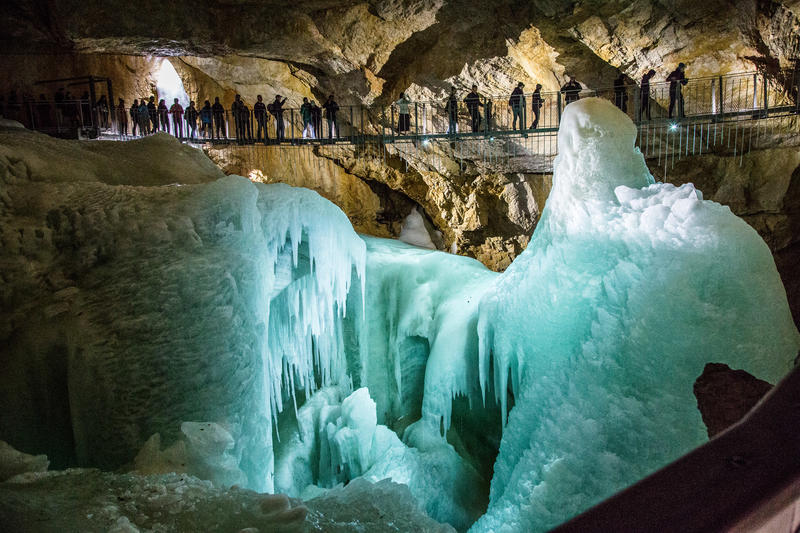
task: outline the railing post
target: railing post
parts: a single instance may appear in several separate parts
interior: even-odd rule
[[[562,95],[560,91],[556,93],[557,101],[557,117],[558,123],[560,126],[561,114]]]
[[[768,93],[767,91],[768,87],[768,83],[766,75],[762,75],[762,85],[763,111],[763,115],[766,117],[769,111],[768,100]]]
[[[294,108],[290,108],[290,118],[292,127],[291,132],[292,144],[294,144],[295,138],[296,137],[295,128]]]
[[[426,104],[424,101],[422,105],[423,111],[423,122],[422,120],[423,128],[423,134],[427,134],[427,111]]]
[[[351,123],[350,130],[350,142],[352,145],[354,138],[353,132],[354,128],[354,121],[353,110],[353,106],[350,106],[350,125]],[[363,110],[361,110],[361,117],[363,117]]]
[[[758,87],[757,80],[757,73],[756,73],[754,74],[753,75],[753,90],[754,92],[753,97],[753,101],[752,105],[754,109],[754,111],[757,110],[758,103],[757,94]]]
[[[719,113],[720,117],[724,118],[724,85],[723,78],[721,75],[718,77],[719,89]]]
[[[395,111],[393,103],[390,108],[391,112],[391,117],[390,130],[392,133],[392,139],[394,143],[395,129]]]
[[[415,135],[419,136],[418,115],[419,117],[418,108],[418,103],[416,102],[414,103],[415,109]]]

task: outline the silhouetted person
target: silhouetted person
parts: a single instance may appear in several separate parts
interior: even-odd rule
[[[143,135],[151,133],[150,126],[153,116],[146,100],[143,97],[140,101],[138,112],[139,120],[140,134]],[[152,101],[153,97],[151,97],[151,103],[154,108],[155,104]]]
[[[236,93],[234,101],[231,106],[231,116],[234,120],[236,136],[237,140],[240,141],[244,138],[243,127],[240,118],[240,106],[242,105],[241,96]]]
[[[128,111],[122,98],[119,98],[119,103],[116,109],[117,113],[118,131],[120,136],[128,136]]]
[[[471,122],[472,132],[478,132],[480,128],[481,118],[479,107],[484,107],[480,100],[480,96],[477,91],[477,85],[473,85],[470,93],[468,93],[464,100],[471,118]]]
[[[304,139],[308,137],[315,138],[313,123],[313,114],[312,107],[307,97],[304,97],[299,111],[301,116],[303,127],[301,137]]]
[[[136,136],[139,123],[138,108],[139,110],[139,103],[138,99],[134,99],[132,106],[129,110],[129,114],[131,119],[132,129],[132,135]],[[140,131],[140,136],[144,133]]]
[[[322,108],[315,102],[311,102],[311,112],[313,128],[313,133],[315,138],[322,138]]]
[[[99,115],[99,126],[106,129],[109,127],[109,106],[106,95],[101,95],[96,104]]]
[[[682,86],[685,86],[688,82],[684,72],[686,67],[684,63],[679,63],[678,67],[673,72],[669,74],[666,80],[670,82],[669,91],[669,95],[670,99],[668,113],[669,118],[673,118],[674,107],[677,102],[678,107],[678,114],[679,118],[685,118],[684,101],[682,93]]]
[[[534,121],[531,126],[531,129],[536,129],[538,126],[540,118],[540,114],[544,99],[541,96],[542,84],[537,84],[534,91],[532,95],[532,109],[534,116]]]
[[[509,106],[511,107],[513,115],[512,130],[517,130],[517,121],[519,118],[520,130],[525,128],[524,110],[525,106],[523,90],[524,86],[524,82],[519,82],[516,88],[513,90],[509,99]]]
[[[196,135],[198,112],[195,106],[195,102],[191,100],[189,106],[186,108],[184,116],[187,126],[187,137],[190,139],[195,139]]]
[[[651,69],[643,76],[640,87],[640,96],[641,102],[639,112],[639,122],[646,116],[647,121],[651,121],[650,94],[650,81],[656,73],[656,71]]]
[[[243,100],[240,100],[239,109],[239,117],[242,133],[242,141],[252,141],[252,129],[251,122],[250,109]]]
[[[329,139],[332,139],[334,136],[338,138],[339,135],[337,119],[337,114],[340,106],[335,102],[333,94],[330,94],[328,100],[323,104],[323,108],[325,111],[325,117],[326,117],[329,130]]]
[[[569,80],[566,84],[562,86],[560,91],[564,94],[565,106],[580,99],[580,92],[582,88],[581,84],[571,76],[568,77]]]
[[[172,116],[173,131],[176,137],[180,139],[183,137],[182,121],[183,119],[184,111],[183,107],[179,103],[178,98],[174,98],[174,102],[170,108],[169,112]]]
[[[224,108],[220,102],[219,97],[215,97],[215,101],[212,107],[212,111],[216,133],[216,138],[218,139],[223,138],[227,139],[227,136],[225,122],[225,112]],[[222,137],[220,134],[221,131]]]
[[[270,113],[275,118],[276,128],[276,138],[277,142],[284,140],[285,134],[285,128],[283,116],[283,106],[286,101],[286,97],[281,100],[281,95],[277,94],[275,97],[274,101],[269,104],[267,108]]]
[[[262,136],[265,143],[268,139],[267,122],[267,113],[266,106],[263,101],[262,95],[257,95],[257,101],[254,105],[253,111],[257,127],[256,141],[262,141]]]
[[[627,113],[627,107],[628,95],[626,85],[626,80],[625,75],[620,71],[618,77],[614,81],[614,101],[616,106],[625,113]]]
[[[201,126],[200,127],[203,138],[208,138],[213,136],[213,114],[211,106],[209,100],[205,100],[204,105],[201,109],[199,113]]]
[[[800,114],[800,59],[795,59],[793,68],[790,77],[790,89],[789,93],[794,101],[795,109],[795,114]]]
[[[160,99],[157,109],[160,129],[165,132],[170,133],[169,116],[169,110],[164,99]],[[158,125],[156,129],[158,131]]]
[[[151,125],[150,130],[153,134],[159,131],[159,118],[158,111],[157,107],[155,103],[155,97],[151,96],[147,104],[147,108],[149,113]]]
[[[445,111],[448,117],[448,134],[455,135],[457,132],[458,102],[456,95],[456,91],[455,87],[451,87],[450,93],[445,105]]]

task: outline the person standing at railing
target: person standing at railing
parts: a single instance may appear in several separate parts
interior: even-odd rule
[[[264,104],[262,95],[257,95],[257,101],[254,105],[253,111],[255,120],[256,120],[257,129],[256,142],[262,142],[262,136],[265,143],[268,141],[267,120],[267,114],[266,105]]]
[[[619,109],[625,113],[627,113],[627,108],[628,94],[626,84],[626,76],[619,70],[618,76],[614,81],[614,103]]]
[[[186,131],[188,139],[195,139],[196,135],[198,112],[195,106],[195,101],[191,101],[185,112],[184,116],[187,126],[187,131]]]
[[[790,95],[794,101],[795,111],[796,114],[800,114],[800,59],[795,59],[791,77],[790,80]]]
[[[239,119],[242,131],[242,142],[252,142],[252,130],[250,109],[243,100],[240,100],[239,111]]]
[[[301,135],[303,139],[309,138],[309,129],[310,131],[310,137],[314,139],[314,134],[312,122],[313,116],[312,111],[312,107],[307,97],[304,97],[299,111],[301,116],[303,127]]]
[[[157,109],[158,113],[159,123],[161,131],[168,133],[170,133],[169,116],[169,110],[164,99],[160,99]]]
[[[138,113],[139,102],[138,99],[134,99],[132,106],[129,110],[129,114],[131,119],[132,129],[132,135],[136,136],[137,129],[139,124]]]
[[[668,113],[669,118],[673,118],[674,107],[677,101],[678,107],[678,118],[685,118],[684,107],[684,99],[682,93],[682,86],[685,86],[688,82],[684,72],[686,67],[684,63],[681,62],[673,72],[669,74],[665,81],[670,81],[669,92],[669,99],[670,97]]]
[[[322,138],[322,108],[315,102],[311,102],[311,113],[313,129],[312,130],[312,136],[315,138]]]
[[[96,103],[96,107],[99,114],[99,126],[105,129],[109,127],[108,121],[109,117],[109,107],[106,95],[101,95],[101,96]]]
[[[542,84],[537,84],[533,93],[532,94],[532,110],[535,118],[532,124],[531,129],[537,129],[539,122],[541,109],[543,105],[544,100],[541,96]]]
[[[159,128],[159,120],[158,111],[157,107],[155,103],[155,97],[151,96],[148,101],[147,106],[148,112],[150,117],[151,127],[148,128],[150,132],[154,133],[158,132]]]
[[[327,101],[323,104],[323,108],[325,111],[325,117],[327,120],[329,131],[329,139],[339,136],[337,117],[339,106],[336,102],[333,94],[330,94]]]
[[[235,133],[237,141],[241,142],[244,138],[243,131],[243,125],[240,119],[240,106],[242,105],[241,96],[236,93],[234,101],[231,106],[231,117],[233,118],[235,126]]]
[[[646,114],[646,120],[651,121],[650,94],[650,81],[655,75],[657,71],[651,69],[643,76],[640,87],[640,97],[641,103],[638,112],[638,118],[640,122]]]
[[[565,106],[580,99],[580,92],[582,88],[581,84],[571,76],[568,76],[568,81],[565,85],[561,87],[560,92],[565,95]]]
[[[209,100],[205,100],[204,105],[199,112],[201,127],[201,136],[205,139],[213,137],[213,112]]]
[[[524,129],[525,123],[523,116],[523,111],[525,107],[524,96],[523,92],[524,84],[523,82],[519,82],[516,88],[512,92],[508,104],[511,108],[513,113],[512,130],[517,130],[517,121],[519,118],[520,130]]]
[[[174,98],[174,102],[170,108],[169,112],[172,116],[173,131],[176,137],[179,139],[183,138],[183,134],[182,123],[184,111],[183,107],[179,103],[178,98]]]
[[[451,87],[451,91],[445,106],[445,111],[448,117],[448,134],[453,135],[457,134],[458,101],[456,95],[456,91],[455,87]]]
[[[400,98],[395,103],[398,107],[398,113],[399,113],[397,130],[399,134],[410,130],[410,112],[409,107],[411,102],[404,93],[400,92]]]
[[[481,97],[477,91],[477,85],[473,84],[471,92],[465,97],[464,102],[466,105],[471,118],[471,122],[472,132],[478,132],[481,124],[481,117],[479,107],[484,107],[484,105],[481,101]]]
[[[279,142],[283,141],[285,136],[285,128],[283,114],[283,106],[286,102],[286,98],[281,99],[281,95],[277,94],[275,97],[274,101],[267,106],[268,111],[272,114],[275,119],[276,125],[276,141]]]
[[[140,135],[143,135],[151,133],[150,126],[154,116],[151,111],[149,106],[144,97],[140,101],[138,112],[139,121]],[[153,97],[152,96],[150,104],[152,104],[154,108],[154,102],[152,102]]]
[[[220,102],[219,97],[215,97],[215,102],[212,107],[214,122],[216,133],[216,139],[225,138],[227,141],[227,137],[225,121],[225,112],[224,108]],[[212,137],[213,135],[213,129],[212,131]]]
[[[128,136],[128,110],[126,107],[123,99],[119,97],[119,102],[117,108],[116,107],[117,114],[118,132],[120,136]]]

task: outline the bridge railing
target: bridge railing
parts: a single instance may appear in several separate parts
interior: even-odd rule
[[[174,117],[165,111],[140,118],[129,109],[105,108],[85,100],[54,102],[40,100],[6,104],[0,112],[32,129],[55,133],[81,128],[118,135],[123,138],[159,130],[184,138],[223,142],[235,141],[241,143],[264,142],[258,128],[265,130],[269,141],[302,143],[324,140],[357,143],[372,139],[388,142],[410,137],[460,135],[491,136],[498,132],[509,133],[534,130],[555,131],[560,125],[561,116],[566,106],[566,95],[559,91],[547,91],[534,98],[533,93],[524,93],[516,110],[509,105],[509,96],[481,97],[475,121],[462,96],[457,100],[455,116],[451,118],[445,99],[410,102],[407,123],[401,124],[400,107],[395,103],[385,106],[342,105],[332,121],[322,109],[308,121],[298,107],[287,107],[278,117],[268,113],[262,122],[249,107],[244,114],[235,114],[229,109],[213,117],[210,127],[204,127],[199,110],[193,128],[185,113],[179,117],[177,132]],[[671,97],[670,82],[651,82],[649,94],[643,94],[640,87],[632,82],[623,88],[605,87],[580,90],[580,98],[595,96],[617,103],[637,124],[670,123],[692,120],[730,121],[800,111],[800,100],[798,96],[799,72],[790,69],[770,78],[756,72],[691,78]],[[541,102],[537,118],[533,104],[537,99]],[[671,99],[674,103],[671,118],[669,110]]]

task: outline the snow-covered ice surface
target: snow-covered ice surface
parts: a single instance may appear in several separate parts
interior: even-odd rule
[[[23,484],[0,483],[0,508],[9,520],[24,520],[38,508],[64,530],[91,523],[117,532],[156,527],[155,514],[174,504],[175,518],[166,531],[204,524],[243,529],[271,523],[235,510],[271,508],[264,496],[228,486],[281,492],[308,500],[310,523],[319,530],[439,530],[422,512],[465,530],[487,507],[472,531],[544,531],[704,442],[705,434],[691,386],[707,361],[726,363],[774,383],[788,370],[800,343],[771,254],[759,236],[725,207],[705,200],[693,187],[655,184],[634,144],[635,126],[609,102],[586,98],[567,107],[562,120],[553,189],[528,249],[501,275],[473,260],[382,239],[357,237],[343,212],[311,191],[223,176],[203,154],[163,134],[127,143],[61,141],[25,131],[0,131],[0,258],[3,286],[0,314],[0,427],[6,440],[25,453],[45,453],[56,468],[78,465],[137,471],[145,475],[78,471],[28,475]],[[411,516],[377,526],[383,509],[396,504]],[[47,460],[8,452],[8,464],[18,469]],[[73,496],[83,503],[75,517],[58,505]],[[279,508],[295,526],[300,513],[284,499]],[[314,508],[348,508],[338,519]],[[154,508],[149,493],[164,496]]]

